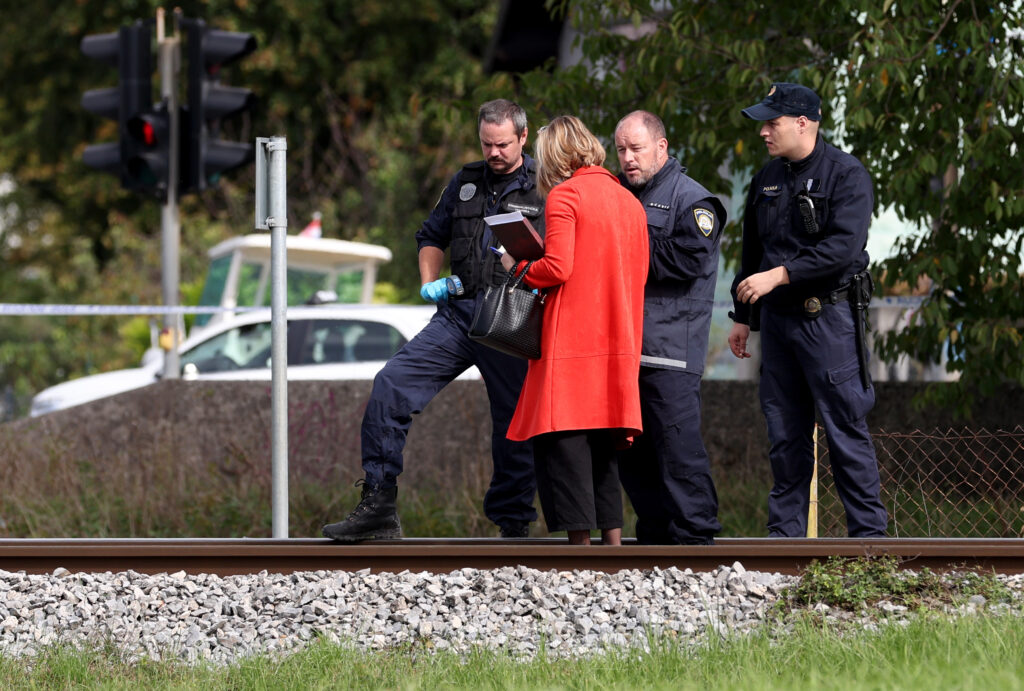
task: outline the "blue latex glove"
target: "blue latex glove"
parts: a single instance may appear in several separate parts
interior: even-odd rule
[[[441,278],[422,285],[420,293],[422,298],[427,301],[439,304],[446,302],[449,296],[449,292],[446,283],[446,279]]]

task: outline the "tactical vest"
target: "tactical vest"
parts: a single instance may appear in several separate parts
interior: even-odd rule
[[[488,208],[486,182],[486,162],[478,161],[465,165],[461,171],[459,196],[452,213],[452,234],[450,247],[451,273],[460,277],[464,285],[466,297],[470,297],[487,285],[498,285],[503,281],[506,274],[497,255],[485,249],[483,235],[488,232],[482,218],[488,215],[520,211],[531,223],[542,237],[544,236],[544,202],[536,189],[534,164],[531,158],[524,157],[525,175],[521,174],[509,182],[494,208]],[[524,180],[528,188],[523,189]]]

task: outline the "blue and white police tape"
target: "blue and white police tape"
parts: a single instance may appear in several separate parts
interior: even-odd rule
[[[869,308],[891,307],[909,308],[917,308],[921,306],[926,298],[923,296],[887,296],[883,297],[873,297],[870,302]],[[720,309],[731,310],[734,302],[726,300],[717,300],[713,302],[714,309]]]
[[[80,316],[214,314],[225,312],[238,313],[270,309],[265,306],[256,307],[250,306],[231,307],[217,306],[181,306],[105,305],[43,304],[0,303],[0,316]],[[887,307],[916,308],[921,306],[926,298],[921,296],[888,296],[871,298],[870,308]],[[733,305],[732,301],[718,300],[714,302],[714,309],[732,309]]]
[[[109,305],[42,304],[0,303],[0,315],[61,316],[149,315],[208,314],[227,312],[243,312],[270,309],[266,307],[181,306]]]
[[[916,308],[921,306],[927,298],[924,296],[883,296],[881,297],[873,297],[870,303],[870,307],[897,307]]]

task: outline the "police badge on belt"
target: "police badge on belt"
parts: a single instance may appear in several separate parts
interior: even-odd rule
[[[804,316],[810,318],[815,318],[820,315],[822,308],[821,300],[817,297],[812,296],[804,301],[803,306]]]

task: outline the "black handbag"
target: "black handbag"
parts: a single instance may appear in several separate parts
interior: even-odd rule
[[[510,355],[527,359],[538,359],[541,353],[541,335],[545,295],[519,286],[533,262],[528,262],[518,277],[514,268],[509,271],[504,282],[500,285],[487,287],[483,297],[478,304],[468,334],[471,339]]]

